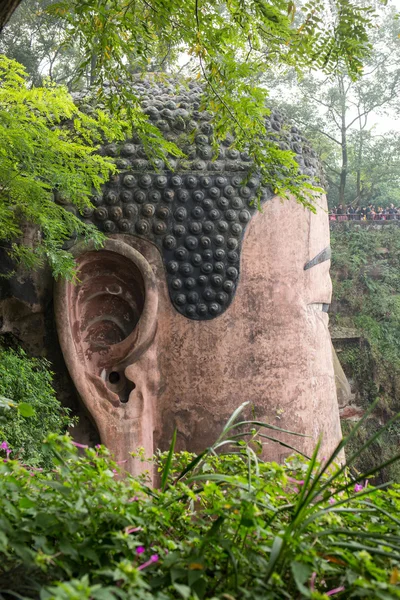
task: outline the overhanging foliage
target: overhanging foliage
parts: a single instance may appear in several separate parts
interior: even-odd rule
[[[59,193],[81,213],[90,204],[89,199],[93,190],[97,190],[116,168],[112,161],[94,152],[104,136],[108,139],[123,138],[127,124],[115,119],[111,120],[104,112],[96,109],[91,117],[80,112],[65,88],[49,85],[41,88],[27,87],[26,74],[21,65],[0,55],[0,223],[1,239],[12,247],[12,256],[33,267],[46,258],[49,262],[56,277],[60,274],[72,276],[74,263],[70,254],[62,249],[63,243],[73,235],[82,235],[100,245],[103,237],[93,226],[85,224],[73,213],[54,203],[54,192]],[[37,226],[38,232],[33,245],[23,243],[23,231],[26,224]]]

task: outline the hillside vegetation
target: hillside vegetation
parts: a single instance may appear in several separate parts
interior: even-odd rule
[[[361,429],[354,444],[359,444],[374,432],[378,426],[400,411],[400,228],[388,225],[380,229],[363,229],[350,224],[347,228],[333,231],[331,239],[333,254],[331,273],[333,284],[333,299],[331,311],[331,327],[355,328],[361,335],[360,341],[342,342],[337,349],[340,361],[355,391],[357,404],[366,409],[376,398],[380,398],[378,408]],[[382,461],[398,449],[400,444],[400,425],[393,425],[371,446],[369,454],[364,454],[359,469],[367,468],[378,455]],[[381,472],[381,480],[395,479],[400,481],[400,471],[397,465]],[[342,427],[347,430],[349,426],[345,422]]]

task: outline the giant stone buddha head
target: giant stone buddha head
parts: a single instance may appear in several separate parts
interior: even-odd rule
[[[249,400],[253,417],[310,436],[301,439],[278,433],[280,439],[310,454],[320,433],[323,437],[323,451],[329,452],[341,437],[333,369],[327,310],[331,299],[329,231],[325,196],[316,197],[317,213],[311,213],[293,200],[282,201],[267,189],[261,189],[262,211],[257,210],[255,200],[261,184],[247,154],[236,151],[230,138],[221,143],[216,158],[211,147],[212,122],[210,113],[199,111],[202,87],[194,83],[188,87],[138,80],[136,89],[146,113],[167,138],[182,146],[188,158],[176,162],[173,172],[161,161],[150,163],[138,138],[103,147],[104,152],[116,158],[119,172],[92,201],[96,208],[86,211],[84,218],[96,224],[108,237],[102,250],[76,244],[73,249],[79,268],[79,282],[76,286],[65,281],[56,284],[56,319],[63,355],[79,395],[95,422],[101,438],[119,460],[128,460],[127,469],[136,474],[143,467],[128,454],[141,445],[150,456],[156,448],[166,448],[176,427],[178,434],[177,448],[198,451],[214,441],[228,417],[243,402]],[[318,174],[319,164],[313,151],[295,127],[285,126],[280,116],[272,112],[267,124],[278,143],[295,151],[300,170],[311,178]],[[266,440],[263,453],[267,459],[282,460],[287,454],[286,448]],[[185,134],[192,134],[191,144]]]

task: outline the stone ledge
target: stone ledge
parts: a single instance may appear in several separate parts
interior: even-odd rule
[[[339,340],[358,340],[362,338],[361,333],[357,329],[353,328],[345,327],[334,326],[330,329],[331,337],[332,341]]]

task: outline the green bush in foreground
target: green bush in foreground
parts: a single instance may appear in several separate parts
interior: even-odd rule
[[[74,421],[68,415],[68,409],[63,408],[56,395],[52,385],[52,375],[49,362],[42,358],[28,358],[23,351],[4,350],[0,348],[0,397],[2,404],[7,403],[15,404],[20,410],[7,410],[7,418],[0,421],[0,443],[6,441],[14,450],[14,454],[21,462],[34,466],[51,467],[52,463],[50,456],[42,454],[42,442],[49,433],[64,433],[68,426],[72,425]]]
[[[325,462],[294,456],[283,465],[263,462],[257,458],[257,432],[268,426],[256,422],[234,423],[236,412],[214,446],[196,457],[185,453],[174,453],[174,443],[169,453],[160,457],[160,490],[149,487],[143,477],[122,479],[117,476],[118,468],[103,447],[87,448],[81,457],[69,437],[50,436],[44,446],[55,464],[51,472],[26,469],[12,459],[12,450],[3,447],[5,460],[0,464],[0,599],[27,598],[78,600],[217,599],[221,600],[361,598],[382,599],[400,598],[400,486],[373,488],[363,478],[351,479],[345,467],[334,466],[334,461],[344,443]]]

